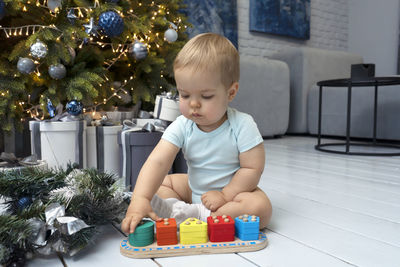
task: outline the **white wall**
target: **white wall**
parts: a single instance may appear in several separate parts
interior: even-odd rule
[[[305,46],[316,47],[334,50],[347,50],[348,40],[348,0],[311,0],[310,35],[310,40],[302,40],[264,33],[249,32],[249,0],[237,0],[238,10],[239,46],[240,55],[244,55],[257,57],[261,56],[266,57],[277,51],[281,50],[288,46]]]
[[[374,63],[376,67],[376,75],[392,75],[397,73],[397,63],[399,42],[400,0],[311,0],[310,36],[310,40],[303,40],[264,33],[249,32],[249,0],[237,0],[238,10],[239,50],[241,55],[257,57],[261,56],[266,57],[289,46],[303,46],[316,47],[325,49],[349,51],[361,55],[366,63]]]
[[[364,57],[364,63],[375,63],[375,69],[376,75],[392,75],[397,73],[397,58],[399,39],[399,0],[349,0],[349,26],[348,51],[356,53]]]

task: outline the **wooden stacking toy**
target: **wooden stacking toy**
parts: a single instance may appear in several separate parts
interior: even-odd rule
[[[241,215],[234,220],[229,216],[211,216],[207,218],[207,223],[194,218],[189,218],[180,224],[180,242],[178,242],[177,227],[175,219],[171,218],[160,219],[155,224],[157,241],[154,243],[154,222],[147,220],[143,220],[137,227],[134,233],[129,235],[129,239],[121,241],[120,248],[121,254],[133,258],[143,258],[164,257],[205,254],[230,253],[252,251],[260,250],[266,247],[268,242],[265,233],[259,231],[259,217],[246,215]]]

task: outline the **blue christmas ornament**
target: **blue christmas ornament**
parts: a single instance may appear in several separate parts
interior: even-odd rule
[[[83,107],[82,103],[76,100],[72,100],[68,102],[66,106],[66,109],[69,114],[76,116],[82,113],[83,109]]]
[[[50,116],[51,117],[53,118],[56,114],[55,115],[56,109],[53,105],[50,99],[48,99],[47,104],[47,109]]]
[[[3,0],[0,0],[0,21],[6,14],[5,4]]]
[[[17,206],[19,210],[24,210],[24,209],[32,204],[32,199],[29,197],[23,197],[19,199],[17,203]]]
[[[124,24],[123,20],[116,12],[112,11],[108,11],[100,14],[99,19],[98,25],[102,28],[108,37],[114,37],[118,36],[122,33],[124,28]]]

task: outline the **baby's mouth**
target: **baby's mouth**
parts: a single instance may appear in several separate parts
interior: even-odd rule
[[[200,117],[202,116],[198,113],[192,113],[192,116],[195,117]]]

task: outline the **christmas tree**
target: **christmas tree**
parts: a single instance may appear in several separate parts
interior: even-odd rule
[[[186,17],[180,13],[182,6],[181,0],[0,0],[0,118],[3,130],[9,131],[14,123],[32,117],[43,119],[49,116],[47,105],[49,101],[55,106],[59,104],[65,105],[71,101],[83,106],[84,111],[91,112],[108,109],[112,106],[116,106],[137,103],[138,101],[153,102],[156,94],[162,91],[168,91],[174,88],[174,82],[172,76],[172,61],[187,39],[185,30],[188,25]]]

